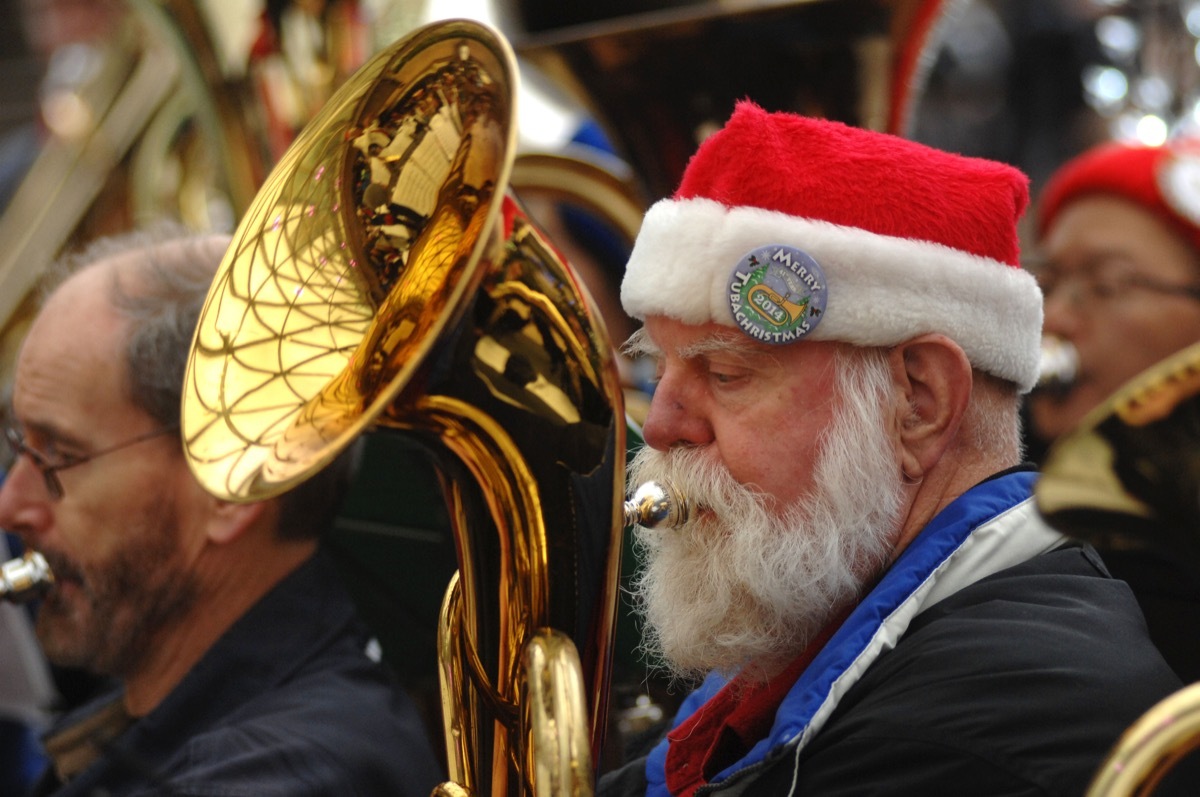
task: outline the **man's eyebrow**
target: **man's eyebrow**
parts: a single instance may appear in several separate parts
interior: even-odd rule
[[[636,330],[621,346],[621,352],[627,356],[634,358],[641,356],[657,358],[661,356],[661,349],[652,341],[644,327]]]
[[[677,355],[683,359],[697,359],[719,354],[730,354],[746,358],[769,357],[770,354],[761,350],[731,334],[713,333],[678,350]],[[663,353],[661,349],[643,328],[634,332],[622,347],[622,351],[629,356],[646,356],[661,358]]]
[[[707,336],[679,349],[679,356],[684,359],[692,359],[709,357],[713,355],[731,355],[747,358],[754,358],[767,355],[755,348],[746,341],[737,337],[718,333]]]
[[[56,448],[73,448],[86,450],[87,444],[77,437],[65,431],[56,424],[52,422],[32,420],[24,423],[19,423],[14,415],[9,415],[9,422],[21,428],[25,434],[33,433],[43,444],[52,446]]]

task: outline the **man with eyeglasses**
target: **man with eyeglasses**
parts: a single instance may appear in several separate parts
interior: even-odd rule
[[[193,480],[183,455],[179,434],[180,392],[193,328],[229,239],[221,236],[192,237],[175,231],[103,240],[75,259],[76,268],[48,297],[30,328],[17,361],[6,438],[15,457],[0,492],[0,525],[46,556],[57,580],[37,611],[37,636],[51,662],[113,678],[120,688],[64,717],[43,740],[53,762],[34,794],[79,795],[356,794],[427,795],[440,780],[418,713],[387,671],[365,653],[368,637],[320,544],[349,478],[351,462],[342,460],[283,498],[234,506],[211,497]]]
[[[1038,202],[1037,224],[1038,254],[1028,265],[1037,275],[1045,297],[1044,334],[1053,341],[1066,341],[1079,360],[1070,381],[1032,394],[1028,409],[1034,444],[1045,444],[1075,427],[1087,413],[1134,376],[1169,355],[1200,340],[1200,142],[1182,141],[1157,147],[1110,142],[1095,147],[1063,165],[1049,180]]]
[[[1200,140],[1179,139],[1157,147],[1107,141],[1066,162],[1053,174],[1040,195],[1036,223],[1038,258],[1030,265],[1043,288],[1047,350],[1063,342],[1078,360],[1070,380],[1033,391],[1025,406],[1031,457],[1040,459],[1054,440],[1077,427],[1085,416],[1129,380],[1170,355],[1200,340]],[[1130,545],[1123,535],[1112,544],[1096,543],[1112,574],[1129,582],[1142,605],[1154,641],[1184,681],[1200,681],[1200,638],[1193,621],[1200,608],[1200,586],[1179,558],[1143,544]]]

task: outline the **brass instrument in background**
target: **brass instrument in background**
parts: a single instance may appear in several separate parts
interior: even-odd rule
[[[1152,794],[1181,761],[1200,746],[1200,684],[1192,684],[1167,697],[1154,706],[1125,731],[1090,785],[1086,797],[1145,797]]]
[[[690,156],[705,136],[725,122],[738,99],[750,98],[772,111],[791,111],[900,135],[910,135],[928,70],[932,67],[949,0],[790,0],[770,2],[729,3],[712,0],[612,0],[600,3],[563,3],[556,0],[512,0],[512,12],[524,30],[511,35],[517,53],[597,118],[652,200],[673,194]]]
[[[1200,579],[1200,343],[1170,356],[1128,382],[1082,420],[1077,428],[1051,445],[1035,493],[1039,509],[1051,524],[1072,536],[1107,546],[1157,548],[1183,563]]]
[[[1105,550],[1154,556],[1170,562],[1192,583],[1200,583],[1200,343],[1170,356],[1133,379],[1083,419],[1078,428],[1052,445],[1034,492],[1038,507],[1052,526]],[[1099,770],[1088,792],[1089,797],[1120,797],[1150,794],[1179,762],[1200,745],[1200,686],[1192,685],[1164,699],[1125,732]]]
[[[230,229],[252,201],[272,165],[296,132],[281,114],[284,107],[318,108],[371,51],[371,34],[387,41],[412,28],[422,2],[393,3],[377,11],[368,32],[353,15],[357,3],[293,4],[280,15],[307,15],[306,24],[259,34],[274,42],[275,52],[257,52],[241,34],[249,26],[266,26],[250,5],[173,0],[120,0],[111,4],[116,31],[105,42],[94,42],[94,69],[72,69],[73,82],[58,86],[47,103],[58,109],[46,123],[39,151],[0,219],[0,377],[6,377],[31,315],[36,284],[57,256],[99,238],[167,219],[197,230]],[[320,29],[321,37],[293,37],[288,31]],[[288,62],[303,61],[308,68],[302,81]]]
[[[128,8],[115,22],[117,31],[96,54],[93,71],[82,70],[76,82],[56,87],[52,103],[60,110],[48,123],[39,151],[0,218],[0,377],[8,377],[17,347],[32,316],[36,284],[56,257],[97,237],[119,233],[166,218],[196,229],[226,228],[246,207],[267,171],[267,155],[258,135],[253,103],[236,80],[223,76],[212,35],[196,4],[187,0],[125,0]]]
[[[623,515],[625,426],[612,349],[588,296],[508,191],[514,144],[515,59],[506,41],[480,23],[454,21],[423,27],[375,56],[344,84],[288,150],[248,210],[209,293],[189,359],[183,411],[184,446],[194,474],[211,493],[230,500],[252,500],[279,494],[319,470],[369,427],[399,431],[422,442],[436,463],[458,551],[459,571],[445,597],[440,634],[443,715],[451,779],[445,794],[590,793],[603,734]]]

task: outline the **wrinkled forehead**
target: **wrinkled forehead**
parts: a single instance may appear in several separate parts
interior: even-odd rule
[[[643,327],[632,335],[622,350],[630,356],[649,356],[660,360],[665,356],[688,360],[722,357],[735,358],[749,364],[784,366],[810,361],[813,357],[826,361],[839,351],[855,349],[854,345],[839,341],[800,341],[783,345],[766,344],[751,337],[732,327],[717,323],[690,324],[665,316],[649,316]]]

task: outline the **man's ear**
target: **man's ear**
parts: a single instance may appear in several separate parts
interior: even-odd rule
[[[941,457],[954,440],[969,402],[973,383],[972,368],[963,350],[952,340],[944,335],[931,333],[919,336],[893,347],[888,355],[894,381],[900,388],[900,402],[896,410],[902,472],[909,481],[918,481]]]
[[[215,544],[227,544],[238,539],[250,529],[269,521],[268,510],[273,504],[267,501],[261,501],[249,503],[234,503],[212,498],[212,503],[209,508],[209,517],[206,526],[206,537]]]

